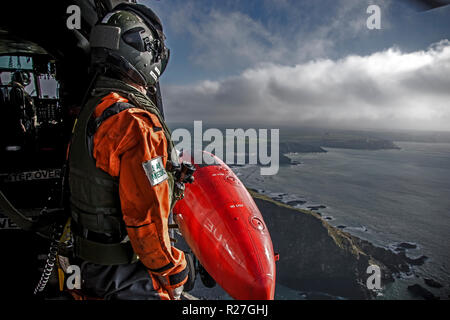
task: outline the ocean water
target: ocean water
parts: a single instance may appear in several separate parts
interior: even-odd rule
[[[409,257],[425,255],[429,258],[424,265],[414,267],[414,274],[404,275],[393,285],[386,287],[382,298],[393,299],[405,299],[414,298],[405,290],[409,284],[417,283],[442,298],[449,299],[450,289],[450,144],[395,142],[402,150],[356,150],[327,148],[328,153],[304,154],[290,154],[291,159],[301,162],[301,165],[282,166],[276,176],[261,176],[257,167],[247,166],[234,169],[247,187],[257,189],[273,197],[287,201],[301,200],[307,203],[297,205],[303,208],[320,205],[327,206],[318,210],[332,225],[343,227],[349,232],[380,246],[393,249],[397,243],[406,242],[416,244],[417,248],[406,251]],[[445,286],[440,289],[429,288],[423,283],[423,278],[432,278]]]

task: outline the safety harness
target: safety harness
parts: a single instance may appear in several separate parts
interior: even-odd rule
[[[101,124],[110,117],[130,108],[137,108],[145,110],[155,115],[159,120],[167,140],[168,148],[167,152],[171,160],[166,163],[177,161],[172,142],[170,132],[157,108],[148,98],[133,87],[121,81],[104,77],[100,77],[91,95],[92,96],[83,109],[77,121],[72,140],[69,161],[69,167],[70,203],[72,219],[72,229],[75,239],[75,256],[90,262],[105,265],[127,264],[135,262],[137,258],[130,244],[122,217],[118,185],[118,178],[112,176],[97,167],[92,154],[94,134]],[[103,98],[112,92],[116,92],[126,98],[132,103],[116,102],[103,111],[100,117],[93,118],[94,111]],[[175,185],[174,176],[171,171],[167,169],[169,188],[174,191],[170,194],[171,209],[179,197]]]

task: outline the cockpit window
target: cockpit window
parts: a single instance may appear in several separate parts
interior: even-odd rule
[[[31,57],[17,56],[0,56],[0,68],[3,69],[13,69],[32,70],[33,66]]]
[[[53,74],[50,63],[39,64],[35,65],[33,58],[25,56],[0,56],[0,85],[4,87],[10,85],[15,71],[22,71],[28,73],[31,82],[25,86],[25,90],[29,95],[43,99],[58,99],[59,97],[58,93],[59,91],[58,83]],[[38,91],[36,87],[36,76],[38,84],[40,90]]]

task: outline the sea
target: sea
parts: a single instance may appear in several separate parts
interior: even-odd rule
[[[326,148],[327,153],[293,153],[287,155],[299,164],[281,166],[277,175],[261,177],[259,167],[251,165],[232,168],[245,185],[280,201],[289,202],[299,208],[317,210],[329,223],[376,245],[393,250],[401,243],[408,243],[412,248],[407,250],[407,256],[414,258],[424,255],[429,258],[423,265],[413,267],[413,272],[399,275],[394,283],[383,287],[384,289],[379,295],[378,299],[418,299],[406,289],[410,285],[418,283],[442,299],[449,299],[450,291],[450,143],[441,143],[394,142],[400,150],[361,150]],[[423,278],[430,278],[442,284],[442,288],[431,288],[424,283]]]

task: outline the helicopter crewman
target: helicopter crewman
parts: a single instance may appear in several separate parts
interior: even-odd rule
[[[176,178],[176,169],[181,167],[168,129],[160,111],[149,97],[155,90],[155,86],[166,67],[170,54],[164,43],[164,36],[161,22],[154,12],[142,5],[126,3],[118,6],[94,27],[90,36],[92,66],[97,71],[89,98],[82,108],[74,128],[69,155],[69,172],[71,227],[74,238],[74,255],[81,263],[82,292],[88,296],[104,299],[179,299],[188,275],[184,252],[172,246],[169,236],[168,223],[169,215],[176,200],[181,197],[180,181]]]
[[[37,120],[36,109],[32,97],[26,92],[25,87],[29,85],[31,81],[30,75],[27,71],[17,70],[12,75],[11,82],[8,87],[7,97],[4,97],[3,102],[5,105],[4,121],[2,121],[2,130],[9,133],[1,140],[5,140],[7,145],[16,145],[19,147],[23,147],[32,146],[36,135],[37,125],[38,127]]]

